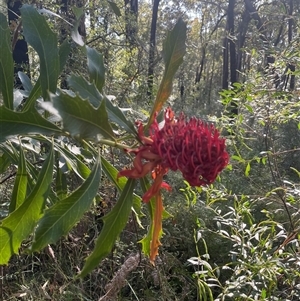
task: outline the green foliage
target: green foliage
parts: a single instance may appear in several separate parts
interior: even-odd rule
[[[34,230],[36,224],[41,217],[46,204],[47,197],[50,191],[53,174],[53,165],[54,163],[53,152],[52,146],[40,172],[35,185],[32,191],[24,201],[18,199],[18,202],[22,202],[16,209],[0,222],[0,236],[1,242],[0,251],[0,264],[7,264],[13,254],[17,254],[23,240],[27,238]]]
[[[60,134],[61,132],[60,128],[45,119],[37,112],[35,108],[31,108],[30,110],[22,112],[16,112],[9,109],[4,106],[0,106],[0,120],[1,124],[0,141],[3,142],[10,136],[32,134],[42,134],[47,135]]]
[[[63,122],[63,129],[74,137],[79,137],[82,139],[88,139],[96,141],[102,137],[114,140],[114,134],[111,125],[109,123],[104,101],[103,100],[97,109],[92,106],[88,100],[84,100],[77,96],[73,97],[65,93],[60,94],[52,97],[52,101],[51,104],[46,103],[43,107],[48,110],[52,111],[61,117]]]
[[[164,74],[158,90],[155,102],[149,120],[148,124],[151,124],[154,118],[155,113],[160,111],[163,105],[167,100],[171,94],[172,88],[172,82],[176,72],[183,61],[183,57],[186,50],[185,43],[181,42],[186,40],[186,25],[182,19],[179,19],[175,26],[173,30],[169,32],[164,42],[163,47],[163,55],[165,66]]]
[[[212,300],[221,301],[267,300],[300,300],[299,247],[299,234],[300,106],[298,89],[289,89],[289,81],[293,75],[299,76],[298,22],[299,8],[294,4],[294,12],[289,16],[289,4],[279,7],[275,1],[260,6],[259,11],[267,38],[282,38],[275,47],[272,39],[266,43],[252,21],[247,25],[244,18],[244,1],[236,1],[236,32],[230,37],[239,45],[242,27],[247,33],[244,48],[239,50],[242,67],[239,77],[240,83],[233,83],[229,90],[220,92],[222,79],[222,40],[226,34],[226,1],[217,6],[209,2],[160,2],[154,77],[154,90],[158,91],[154,106],[147,108],[146,93],[149,18],[151,10],[149,2],[139,2],[138,34],[129,39],[126,31],[130,14],[122,1],[88,1],[86,16],[81,8],[61,15],[64,31],[60,28],[54,13],[41,15],[26,4],[21,11],[24,37],[30,45],[31,78],[19,71],[19,77],[23,85],[23,102],[17,102],[13,88],[13,66],[10,31],[5,17],[0,14],[0,171],[1,175],[0,234],[0,264],[9,264],[0,271],[4,282],[4,299],[45,300],[97,300],[106,294],[105,286],[122,267],[129,254],[138,252],[139,241],[145,254],[149,254],[155,205],[153,201],[143,206],[140,195],[147,190],[147,178],[138,182],[117,177],[118,171],[132,162],[124,158],[123,149],[136,146],[138,142],[134,119],[153,120],[154,114],[168,101],[174,108],[216,123],[226,137],[231,159],[230,165],[214,185],[193,189],[176,174],[168,174],[165,180],[173,186],[173,194],[164,199],[165,213],[163,243],[155,268],[142,256],[140,266],[124,280],[128,285],[119,291],[117,300]],[[239,114],[233,119],[226,116],[233,104],[238,104]],[[75,24],[69,33],[73,41],[59,37],[62,31],[67,32],[66,24]],[[170,29],[178,16],[189,20],[188,30],[181,19],[165,37],[166,29]],[[291,23],[294,32],[292,41],[282,33],[289,32],[285,25]],[[81,24],[90,24],[85,38],[79,34]],[[264,65],[271,54],[275,63]],[[296,70],[284,72],[291,63]],[[63,80],[69,87],[60,90]],[[277,22],[282,16],[290,22]],[[202,68],[199,82],[194,80]],[[131,108],[120,108],[125,104]],[[101,260],[101,266],[94,270]]]
[[[40,83],[42,91],[42,95],[45,100],[49,99],[49,92],[55,93],[56,91],[60,67],[59,52],[57,41],[57,36],[49,27],[44,17],[39,14],[32,6],[28,5],[24,5],[21,9],[22,18],[24,35],[27,41],[35,50],[39,56],[40,64]]]
[[[2,54],[0,58],[0,92],[2,92],[3,97],[3,101],[6,107],[13,110],[13,85],[14,81],[13,68],[13,63],[12,52],[10,44],[10,33],[6,19],[4,15],[0,13],[0,37],[1,35],[0,47]]]
[[[18,166],[18,170],[16,174],[16,179],[14,185],[14,187],[12,193],[11,202],[9,206],[9,211],[12,212],[20,206],[24,201],[26,197],[28,176],[26,168],[26,161],[23,149],[24,148],[20,147],[19,158]]]
[[[59,238],[67,234],[82,217],[86,211],[90,208],[92,202],[97,193],[99,187],[101,176],[101,170],[100,157],[94,166],[94,168],[84,183],[71,194],[65,198],[58,201],[52,206],[46,210],[43,216],[38,223],[37,228],[32,246],[32,251],[40,250],[50,243],[56,243]]]
[[[102,92],[105,80],[105,70],[103,60],[103,56],[94,49],[89,47],[86,47],[88,61],[87,59],[88,66],[88,70],[90,75],[90,82],[94,82],[99,92]]]
[[[103,57],[98,51],[87,46],[81,48],[87,59],[87,71],[90,77],[88,82],[83,76],[72,73],[67,80],[71,90],[62,91],[57,88],[59,76],[63,69],[70,51],[70,47],[67,41],[58,46],[57,34],[51,29],[45,18],[29,5],[24,5],[21,9],[22,20],[25,39],[39,56],[39,76],[34,85],[26,74],[19,74],[25,90],[26,100],[17,110],[13,110],[11,97],[13,89],[12,84],[1,83],[1,90],[4,101],[0,109],[1,135],[1,147],[2,172],[5,173],[10,163],[18,166],[10,196],[9,211],[6,217],[1,220],[0,229],[1,248],[0,265],[7,264],[13,254],[17,254],[23,240],[29,239],[30,251],[39,251],[50,244],[54,244],[62,237],[67,235],[84,216],[91,206],[100,200],[99,189],[102,167],[106,177],[117,189],[119,193],[118,201],[108,214],[102,217],[103,226],[95,244],[95,248],[87,258],[80,276],[86,276],[111,252],[117,239],[127,223],[132,208],[140,224],[141,208],[141,198],[134,194],[135,180],[117,179],[118,170],[107,160],[109,156],[99,155],[100,149],[106,154],[110,146],[122,150],[129,147],[122,141],[129,141],[133,144],[138,142],[135,126],[119,107],[115,105],[104,95],[105,71]],[[168,37],[168,46],[166,50],[166,73],[162,82],[168,82],[168,92],[160,102],[160,108],[170,93],[171,82],[184,54],[185,36],[185,24],[180,20]],[[12,57],[8,42],[9,32],[1,14],[1,27],[5,36],[5,51],[0,53],[0,62],[12,62]],[[1,71],[8,80],[12,77],[13,64],[2,64]],[[80,11],[76,11],[75,27],[79,25]],[[81,182],[73,188],[70,182],[75,179]],[[40,169],[40,161],[45,161]],[[179,41],[176,34],[180,35]]]
[[[114,243],[124,228],[128,220],[129,215],[131,211],[133,198],[133,191],[135,184],[135,180],[129,178],[117,203],[114,207],[103,219],[103,228],[96,242],[95,248],[92,254],[88,257],[84,266],[81,272],[80,276],[83,277],[88,274],[91,270],[95,268],[102,259],[109,254],[113,247]]]

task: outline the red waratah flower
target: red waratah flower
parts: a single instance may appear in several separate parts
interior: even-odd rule
[[[135,149],[127,149],[127,151],[135,154],[132,169],[123,170],[118,173],[118,177],[124,176],[137,179],[141,178],[150,173],[154,180],[152,185],[143,196],[143,202],[149,202],[153,197],[155,200],[155,210],[152,220],[153,225],[149,249],[150,262],[154,263],[155,258],[158,253],[158,249],[161,244],[159,240],[162,232],[162,223],[163,207],[160,189],[163,188],[170,190],[170,186],[163,181],[163,177],[170,169],[175,171],[180,170],[185,178],[191,186],[199,186],[209,184],[215,180],[217,176],[228,163],[229,156],[225,149],[225,139],[219,138],[219,133],[213,125],[207,124],[200,120],[192,118],[187,122],[183,113],[176,119],[170,107],[165,110],[164,122],[161,126],[156,119],[149,128],[149,136],[145,135],[143,126],[141,122],[137,122],[138,130],[138,135],[142,145]]]
[[[182,112],[178,119],[176,118],[171,108],[167,108],[165,112],[164,121],[162,125],[155,120],[150,127],[149,132],[149,136],[145,136],[144,129],[141,122],[137,122],[139,138],[142,142],[141,146],[136,149],[129,149],[128,152],[133,152],[135,156],[132,169],[119,171],[118,177],[123,176],[139,179],[150,173],[151,173],[154,180],[153,184],[143,197],[144,202],[148,202],[152,197],[157,195],[162,187],[170,190],[170,186],[163,182],[163,177],[170,169],[174,171],[180,170],[185,180],[192,186],[199,186],[212,183],[228,163],[229,156],[225,149],[225,139],[220,138],[219,133],[212,124],[208,124],[196,118],[191,118],[188,122]]]

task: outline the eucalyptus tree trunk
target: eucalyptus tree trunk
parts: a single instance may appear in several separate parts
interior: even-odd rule
[[[147,95],[149,99],[151,98],[153,90],[153,84],[154,64],[154,59],[156,43],[156,34],[157,22],[158,8],[160,0],[154,0],[152,12],[152,20],[151,24],[150,41],[149,56],[148,71],[148,86]]]
[[[134,46],[137,32],[138,30],[138,0],[125,0],[125,19],[126,23],[125,26],[126,34],[126,38],[130,45]]]
[[[227,12],[227,16],[226,35],[223,42],[223,72],[222,89],[229,89],[229,80],[232,85],[237,82],[237,58],[235,40],[234,20],[235,16],[234,14],[235,0],[229,0],[228,5]],[[232,118],[238,114],[238,108],[236,102],[232,102],[230,105],[229,113]]]
[[[14,68],[15,80],[14,84],[16,88],[22,89],[23,87],[18,75],[19,71],[23,72],[30,76],[29,71],[29,64],[28,47],[27,43],[21,33],[21,23],[19,19],[20,13],[20,9],[23,3],[20,1],[8,0],[7,4],[8,12],[8,18],[10,26],[14,33],[12,41],[13,57],[15,65]]]

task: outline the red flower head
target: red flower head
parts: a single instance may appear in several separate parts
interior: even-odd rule
[[[162,232],[162,222],[163,208],[162,199],[160,191],[163,188],[170,190],[170,186],[163,181],[163,177],[170,169],[175,171],[180,170],[185,178],[191,186],[199,186],[209,184],[215,180],[217,176],[228,163],[229,156],[225,149],[225,139],[219,138],[219,133],[213,125],[207,124],[200,120],[192,118],[187,122],[183,113],[176,119],[171,108],[167,108],[165,112],[164,124],[161,127],[156,120],[150,125],[149,136],[145,136],[143,126],[141,122],[137,122],[138,128],[138,134],[142,144],[136,149],[128,149],[127,152],[133,152],[135,156],[132,169],[119,171],[118,177],[124,176],[137,179],[151,173],[154,182],[143,197],[143,202],[149,202],[153,196],[155,199],[155,211],[153,217],[153,227],[151,235],[150,250],[150,260],[153,264],[157,254],[160,243],[159,239]]]
[[[147,202],[159,192],[160,188],[170,189],[169,185],[162,181],[163,175],[167,173],[168,169],[181,171],[185,180],[192,186],[199,186],[212,183],[228,163],[229,156],[225,149],[225,139],[220,138],[219,133],[213,125],[205,123],[197,118],[191,118],[188,122],[182,112],[178,119],[176,118],[171,108],[167,108],[165,112],[164,122],[163,127],[159,125],[156,119],[150,127],[150,136],[146,137],[144,133],[144,129],[141,122],[137,122],[138,128],[138,133],[142,144],[138,149],[127,150],[136,154],[132,169],[120,171],[118,176],[126,176],[132,178],[141,178],[150,172],[155,180],[152,186],[143,197],[143,201]]]

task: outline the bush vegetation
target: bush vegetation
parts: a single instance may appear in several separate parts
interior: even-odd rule
[[[74,26],[71,31],[72,39],[58,39],[61,28],[56,15],[49,13],[42,17],[33,6],[25,5],[21,10],[23,34],[30,47],[32,59],[31,76],[18,72],[24,89],[13,89],[14,80],[10,30],[5,16],[1,14],[0,23],[1,48],[0,57],[0,173],[0,265],[0,300],[179,300],[219,301],[270,300],[300,300],[299,197],[300,158],[299,153],[300,105],[298,89],[274,87],[274,74],[290,61],[298,67],[299,51],[290,45],[281,52],[275,52],[276,60],[272,67],[262,68],[259,39],[244,48],[245,55],[251,53],[252,66],[243,73],[244,80],[220,91],[214,110],[210,102],[198,104],[198,92],[207,97],[207,87],[191,88],[179,96],[170,90],[184,73],[181,64],[185,56],[184,68],[189,68],[192,55],[188,46],[194,35],[194,27],[186,29],[186,23],[181,19],[164,32],[163,59],[158,64],[159,80],[153,85],[154,101],[148,99],[145,76],[131,82],[126,88],[122,78],[129,77],[138,61],[131,62],[135,56],[134,48],[128,49],[114,61],[106,57],[108,48],[98,49],[87,45],[77,30],[84,11],[74,9]],[[187,116],[203,116],[204,121],[214,123],[226,139],[227,151],[230,155],[230,163],[213,184],[192,188],[179,172],[171,172],[164,176],[173,191],[163,191],[164,206],[162,243],[154,266],[150,262],[150,243],[153,236],[155,199],[144,205],[141,197],[149,187],[149,179],[145,177],[139,181],[116,177],[119,171],[131,165],[133,157],[123,152],[125,147],[139,144],[135,120],[142,120],[147,127],[165,104],[171,105],[176,112],[184,111]],[[109,2],[105,8],[112,18],[120,14],[117,4]],[[296,76],[298,71],[289,71],[286,76]],[[238,114],[232,114],[232,107],[238,108]],[[62,84],[67,76],[67,88]],[[211,95],[218,95],[214,88]]]

